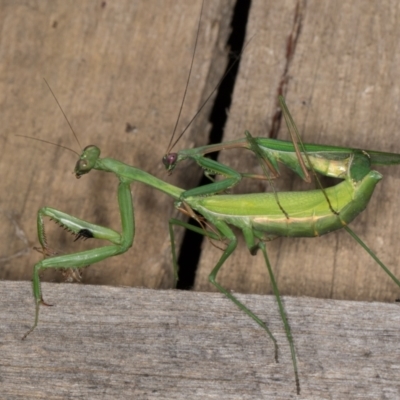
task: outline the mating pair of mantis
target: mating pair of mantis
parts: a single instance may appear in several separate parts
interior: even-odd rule
[[[82,152],[74,170],[77,179],[94,169],[112,173],[119,179],[118,201],[122,225],[122,233],[90,223],[49,207],[39,209],[37,220],[38,237],[45,258],[34,266],[33,281],[33,290],[36,306],[34,324],[24,336],[24,340],[36,327],[39,319],[40,304],[44,304],[41,291],[39,273],[48,268],[81,268],[127,251],[132,245],[135,233],[133,205],[130,184],[135,181],[141,182],[169,195],[174,199],[176,208],[199,222],[200,228],[173,218],[169,222],[173,265],[176,276],[178,270],[173,229],[176,224],[205,236],[211,240],[224,242],[221,256],[209,275],[210,282],[266,331],[274,343],[276,362],[278,358],[278,343],[266,324],[234,296],[216,281],[218,272],[226,260],[234,251],[237,245],[237,239],[230,226],[239,227],[252,256],[260,249],[265,260],[291,351],[297,393],[301,393],[295,348],[290,327],[268,257],[265,243],[278,237],[315,237],[343,228],[359,243],[396,283],[400,288],[400,282],[347,225],[365,209],[376,186],[382,177],[380,173],[371,169],[371,165],[387,165],[400,164],[400,154],[378,152],[331,146],[303,144],[283,97],[279,97],[280,103],[292,140],[291,142],[262,138],[254,138],[247,131],[243,139],[166,154],[163,159],[166,169],[171,172],[177,164],[188,158],[196,161],[208,176],[216,174],[223,176],[223,180],[214,180],[208,185],[188,190],[181,189],[157,178],[137,168],[109,158],[100,158],[100,149],[93,145],[87,146]],[[307,181],[311,181],[311,174],[316,177],[320,189],[301,192],[257,193],[238,195],[225,194],[243,178],[272,179],[279,175],[278,163],[282,163]],[[79,237],[109,240],[111,245],[68,255],[46,257],[49,253],[43,220],[45,216],[50,218]],[[255,154],[266,176],[247,173],[242,174],[227,166],[204,157],[207,153],[237,147],[247,148]],[[342,180],[339,184],[325,189],[319,183],[317,173]]]

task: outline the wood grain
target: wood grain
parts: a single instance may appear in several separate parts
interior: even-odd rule
[[[70,130],[42,78],[47,79],[80,139],[82,146],[96,143],[102,150],[102,156],[112,157],[138,167],[179,186],[188,187],[200,179],[201,169],[193,166],[168,177],[161,162],[177,117],[185,86],[200,13],[201,1],[131,1],[105,2],[88,0],[79,2],[63,1],[1,2],[0,21],[7,35],[2,35],[2,52],[0,94],[4,124],[1,133],[1,221],[4,234],[0,249],[1,263],[0,274],[1,279],[31,279],[32,267],[41,257],[30,249],[37,245],[36,214],[41,206],[51,206],[78,217],[120,230],[120,220],[116,197],[117,180],[114,176],[96,172],[78,181],[71,175],[78,156],[62,149],[14,136],[21,133],[80,150]],[[84,271],[83,281],[91,283],[168,288],[173,286],[168,219],[179,214],[170,198],[140,184],[132,186],[136,215],[136,235],[132,250],[123,256],[108,260]],[[233,0],[223,0],[205,3],[193,75],[178,131],[188,124],[225,69],[228,49],[226,45],[233,4]],[[99,246],[99,242],[73,243],[72,238],[50,222],[46,231],[53,249],[61,253],[74,252],[82,248]],[[180,143],[185,148],[207,143],[208,128],[207,108]],[[50,273],[44,276],[45,281],[61,278]],[[176,233],[179,244],[182,230]]]
[[[2,61],[0,65],[0,101],[4,123],[0,135],[2,156],[0,160],[2,202],[0,212],[3,235],[0,251],[1,279],[30,279],[33,265],[41,256],[30,249],[37,244],[35,228],[36,211],[40,206],[49,205],[85,219],[119,229],[115,178],[95,173],[77,182],[71,173],[76,158],[67,151],[13,136],[25,134],[77,148],[57,107],[42,80],[47,78],[84,145],[94,143],[104,149],[102,154],[123,160],[182,187],[190,187],[200,172],[196,166],[186,166],[167,178],[160,162],[175,120],[192,51],[200,3],[154,1],[133,2],[53,1],[2,2],[0,17],[5,34],[1,36]],[[275,97],[285,79],[287,101],[305,141],[400,152],[397,139],[399,83],[398,4],[394,1],[376,2],[271,2],[253,0],[246,37],[254,37],[244,54],[225,133],[225,139],[242,137],[245,128],[262,137],[269,132],[276,109]],[[317,239],[282,239],[268,245],[282,294],[393,301],[400,291],[343,231]],[[125,255],[91,267],[85,273],[85,282],[165,288],[173,286],[167,220],[176,213],[170,200],[148,188],[133,184],[137,233],[133,249]],[[186,124],[224,68],[227,50],[225,46],[233,3],[206,1],[194,78],[182,123]],[[399,183],[397,169],[382,169],[384,176],[368,208],[352,226],[399,277],[398,214],[397,203]],[[220,280],[225,286],[241,292],[270,293],[262,256],[252,258],[246,249],[240,248],[221,272]],[[197,290],[212,290],[206,279],[220,253],[211,253],[206,242],[196,284]],[[184,148],[200,144],[207,138],[207,112],[197,122],[180,146]],[[55,249],[64,252],[78,250],[69,236],[58,236],[58,229],[49,225],[49,236]],[[242,170],[256,168],[255,162],[230,154],[221,159]],[[291,190],[298,187],[297,180],[284,178],[282,187]],[[287,38],[291,33],[296,39],[288,59]],[[283,126],[278,138],[286,138]],[[257,185],[257,191],[266,189]]]
[[[397,2],[389,1],[382,2],[344,1],[339,2],[299,1],[270,2],[256,0],[252,2],[246,38],[253,38],[243,55],[224,137],[226,140],[241,137],[245,128],[255,136],[264,136],[270,132],[277,107],[276,99],[280,89],[285,94],[289,108],[305,142],[396,152],[400,153],[399,108],[400,74],[399,63],[399,7]],[[268,244],[270,258],[281,292],[290,295],[303,295],[327,298],[392,301],[399,296],[399,289],[370,257],[343,230],[320,238],[306,239],[283,238]],[[379,183],[367,210],[350,225],[394,273],[400,277],[400,249],[398,242],[400,180],[398,167],[379,168],[385,178]],[[224,286],[240,292],[272,293],[262,255],[252,258],[242,242],[234,256],[229,259],[220,272],[219,280]],[[205,242],[195,288],[199,290],[213,290],[207,278],[221,253]],[[220,161],[229,163],[241,171],[253,171],[258,165],[252,156],[245,161],[244,151],[235,153],[221,153]],[[282,190],[305,190],[311,186],[302,183],[298,177],[285,175],[277,183]],[[247,183],[241,190],[252,191],[268,190],[267,184]],[[279,139],[289,139],[286,127],[283,121],[277,135]],[[292,40],[289,47],[288,38],[291,34]]]
[[[240,299],[269,324],[280,345],[280,364],[274,364],[272,346],[264,332],[220,294],[151,290],[79,285],[43,284],[45,299],[56,306],[42,309],[40,327],[23,343],[19,340],[33,321],[33,301],[29,282],[0,282],[2,299],[0,331],[1,345],[0,374],[3,398],[100,398],[171,399],[175,398],[286,399],[399,398],[399,305],[284,297],[298,355],[302,395],[296,397],[289,348],[272,296],[238,295]],[[47,78],[83,143],[100,145],[104,155],[121,159],[182,187],[190,187],[201,171],[189,165],[167,178],[160,161],[173,128],[192,52],[200,2],[172,1],[31,1],[19,2],[0,1],[1,26],[0,99],[3,121],[0,137],[1,209],[0,279],[30,279],[33,265],[41,256],[30,249],[37,244],[35,225],[37,208],[48,205],[86,219],[119,229],[115,178],[93,173],[77,182],[71,174],[76,157],[63,150],[13,136],[23,133],[77,149],[65,122],[41,78]],[[276,95],[285,80],[286,99],[305,141],[398,152],[399,86],[398,4],[395,0],[326,2],[252,1],[247,37],[255,35],[243,56],[224,139],[241,138],[245,129],[260,137],[269,132],[276,109]],[[400,292],[370,259],[343,233],[333,233],[325,238],[304,240],[282,239],[268,245],[282,294],[393,301]],[[148,188],[133,184],[137,233],[134,246],[127,254],[86,269],[85,282],[166,288],[173,285],[167,222],[174,214],[172,201]],[[206,1],[195,68],[182,125],[187,123],[224,69],[233,1]],[[394,168],[381,169],[384,177],[368,208],[352,226],[399,276],[398,215],[398,171]],[[237,291],[262,293],[269,292],[262,256],[251,257],[245,248],[238,249],[219,277],[224,285]],[[195,288],[211,291],[206,278],[220,253],[211,253],[206,242]],[[207,109],[190,131],[180,148],[203,144],[208,132]],[[61,251],[77,251],[69,236],[62,236],[49,225],[52,246]],[[253,159],[231,153],[220,159],[242,170],[257,168]],[[300,187],[297,180],[285,175],[281,187],[287,191]],[[288,59],[287,37],[292,33],[297,40]],[[286,138],[284,127],[279,129],[279,138]]]
[[[39,327],[24,341],[19,340],[33,321],[34,306],[29,282],[0,282],[0,293],[3,300],[0,310],[0,336],[1,348],[0,369],[2,398],[66,399],[70,398],[113,399],[204,399],[213,398],[246,399],[378,399],[396,399],[400,397],[399,368],[400,315],[398,302],[392,304],[285,297],[284,301],[293,333],[299,364],[301,395],[296,395],[289,348],[274,298],[262,295],[237,295],[240,299],[268,323],[279,344],[279,364],[273,361],[273,345],[263,330],[220,294],[61,284],[43,284],[44,297],[54,307],[42,307]]]

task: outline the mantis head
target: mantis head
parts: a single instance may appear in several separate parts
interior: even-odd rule
[[[176,167],[178,155],[177,153],[169,153],[165,155],[164,156],[162,160],[162,161],[165,167],[169,174],[172,173],[173,169]]]
[[[79,179],[82,175],[86,174],[92,170],[95,167],[96,163],[99,158],[100,154],[100,149],[96,146],[90,145],[84,148],[79,160],[77,162],[74,170],[75,176]]]

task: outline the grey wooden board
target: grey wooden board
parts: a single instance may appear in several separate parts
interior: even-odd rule
[[[237,295],[268,324],[279,343],[279,364],[273,361],[273,345],[263,330],[220,294],[110,287],[43,283],[44,298],[54,307],[42,307],[39,326],[25,341],[19,340],[33,321],[33,302],[29,282],[0,282],[2,305],[0,309],[0,332],[1,354],[0,361],[1,399],[41,399],[124,399],[206,399],[211,398],[242,399],[399,399],[400,347],[400,321],[399,304],[357,302],[286,297],[284,301],[293,333],[299,364],[301,396],[296,396],[290,353],[274,297],[262,295]]]
[[[166,150],[179,110],[192,56],[202,1],[127,0],[115,2],[103,1],[34,1],[12,2],[1,0],[0,5],[0,21],[4,33],[1,37],[0,82],[0,103],[2,114],[0,173],[0,221],[3,233],[0,250],[0,277],[4,279],[30,279],[34,263],[40,259],[40,255],[30,249],[37,245],[36,214],[39,207],[50,206],[86,220],[120,230],[120,219],[116,199],[117,180],[113,176],[96,172],[77,181],[72,173],[78,157],[63,149],[15,136],[20,133],[67,146],[80,151],[69,128],[42,78],[47,79],[84,146],[95,144],[101,148],[103,156],[112,157],[143,169],[174,184],[188,188],[200,179],[202,171],[194,165],[169,177],[160,161]],[[168,288],[173,286],[168,219],[178,215],[171,199],[151,188],[136,183],[132,188],[136,213],[136,234],[133,249],[123,256],[108,260],[84,271],[85,282]],[[224,72],[228,50],[226,45],[233,4],[232,0],[205,2],[197,53],[190,86],[178,131],[185,127]],[[48,224],[48,237],[53,250],[67,253],[100,243],[73,243],[71,237],[52,224]],[[208,136],[208,116],[211,101],[180,144],[184,148],[204,144]],[[50,274],[43,278],[51,280],[57,278]],[[183,230],[177,232],[178,245]]]
[[[400,153],[399,106],[400,81],[399,6],[398,1],[291,1],[275,1],[253,0],[246,35],[252,39],[242,58],[231,109],[224,136],[225,140],[241,138],[246,128],[255,136],[265,136],[269,133],[277,107],[276,99],[280,89],[285,94],[289,108],[305,142],[395,152]],[[392,301],[399,296],[399,289],[370,257],[343,230],[316,239],[279,239],[267,245],[280,290],[283,294],[313,296],[329,298]],[[384,177],[378,186],[366,211],[350,225],[393,272],[400,277],[400,249],[398,245],[400,216],[399,192],[400,188],[399,167],[379,168]],[[224,286],[241,292],[272,293],[262,255],[251,257],[243,242],[220,271],[219,280]],[[214,290],[208,282],[208,275],[220,256],[220,252],[205,242],[195,286],[196,290]],[[243,151],[222,153],[219,160],[241,171],[251,172],[257,168],[257,162]],[[280,190],[305,190],[311,186],[302,183],[298,177],[288,176],[282,166],[283,179],[275,181]],[[267,184],[246,182],[238,191],[256,191],[270,190]],[[289,140],[286,127],[283,120],[278,135],[279,139]],[[289,34],[293,37],[291,57],[287,56]]]
[[[37,244],[35,227],[36,211],[40,206],[49,205],[86,219],[119,229],[119,218],[115,198],[116,179],[95,173],[77,182],[71,173],[76,158],[68,152],[15,137],[15,133],[32,135],[76,148],[67,126],[42,80],[45,76],[52,86],[84,145],[94,142],[104,149],[103,154],[131,163],[181,186],[190,187],[199,171],[186,166],[167,178],[159,161],[173,126],[191,54],[200,4],[186,2],[144,1],[96,2],[40,1],[10,2],[2,0],[0,14],[3,28],[0,97],[4,125],[1,133],[1,223],[3,235],[0,248],[1,279],[30,279],[32,266],[40,257],[30,249]],[[278,88],[286,67],[288,104],[306,141],[397,151],[398,81],[397,1],[383,2],[301,2],[296,15],[301,16],[301,27],[293,58],[288,62],[286,55],[288,34],[294,29],[295,2],[253,1],[247,37],[255,36],[245,52],[225,139],[242,137],[245,128],[255,135],[264,135],[269,130]],[[399,290],[362,251],[342,233],[329,234],[326,238],[302,240],[284,239],[270,244],[271,260],[283,293],[342,298],[394,300]],[[133,249],[125,255],[89,268],[84,277],[87,282],[162,287],[172,287],[171,266],[167,220],[176,213],[170,200],[148,188],[134,185],[137,233]],[[194,74],[194,90],[189,90],[188,109],[184,112],[183,125],[188,121],[224,67],[226,40],[233,2],[207,2]],[[354,224],[354,228],[399,276],[397,236],[397,169],[381,169],[385,177],[366,212]],[[239,291],[270,292],[262,258],[251,258],[246,249],[240,248],[221,272],[223,285]],[[196,289],[211,290],[206,277],[220,254],[205,251]],[[202,117],[179,148],[201,144],[207,135],[206,117]],[[56,249],[65,252],[79,249],[68,236],[57,237],[57,228],[49,226],[49,234]],[[256,168],[253,158],[246,165],[240,157],[240,169]],[[229,162],[235,165],[234,153],[229,153]],[[128,121],[134,129],[124,132]],[[296,188],[298,183],[289,183],[289,189]]]

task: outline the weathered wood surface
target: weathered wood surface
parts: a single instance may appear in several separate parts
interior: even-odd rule
[[[103,156],[112,157],[138,167],[179,186],[188,187],[201,178],[201,170],[195,166],[168,177],[161,162],[176,120],[185,86],[196,34],[201,2],[152,0],[107,2],[89,0],[77,2],[60,0],[47,2],[39,1],[14,2],[0,1],[0,21],[5,33],[1,38],[1,61],[0,102],[2,111],[1,150],[1,224],[3,234],[0,251],[1,263],[0,274],[3,279],[31,279],[32,266],[41,256],[30,249],[37,244],[36,213],[40,207],[47,205],[91,221],[120,230],[120,221],[116,198],[117,179],[97,172],[79,181],[71,174],[78,157],[63,149],[15,136],[25,134],[80,150],[70,130],[42,78],[47,79],[79,137],[82,146],[96,144],[103,150]],[[178,215],[170,198],[148,187],[137,184],[132,187],[136,212],[136,235],[133,248],[128,254],[99,264],[85,271],[84,282],[161,288],[173,287],[168,219]],[[193,75],[179,129],[186,126],[225,70],[227,47],[233,0],[220,0],[205,3]],[[183,148],[204,144],[208,137],[207,109],[180,143]],[[49,224],[48,233],[52,247],[61,252],[75,251],[82,248],[53,224]],[[80,243],[84,247],[100,243]],[[50,273],[45,279],[55,279]],[[176,235],[179,243],[181,229]],[[193,132],[197,132],[195,144]]]
[[[96,2],[37,1],[15,2],[1,1],[0,16],[3,28],[0,91],[3,126],[1,133],[1,223],[3,235],[0,248],[1,279],[30,279],[33,264],[41,257],[30,249],[37,244],[35,225],[36,211],[40,206],[49,205],[86,219],[119,229],[115,178],[95,172],[77,182],[71,173],[76,159],[70,152],[13,136],[25,134],[77,148],[57,107],[42,80],[47,77],[84,145],[95,143],[103,149],[103,154],[135,165],[183,187],[197,181],[195,165],[191,171],[187,166],[167,178],[160,162],[175,120],[191,55],[200,5],[189,2],[142,1]],[[252,1],[247,37],[255,35],[243,57],[225,138],[242,137],[245,128],[255,135],[266,135],[275,112],[275,99],[282,80],[286,76],[288,104],[306,141],[400,152],[398,136],[399,53],[396,1],[380,2],[300,2],[296,12],[296,2]],[[268,245],[281,291],[286,294],[342,298],[394,300],[399,290],[343,231],[318,239],[299,240],[283,239]],[[173,285],[167,219],[175,214],[171,200],[149,188],[134,184],[137,232],[133,249],[125,255],[88,268],[84,277],[86,282],[166,288]],[[195,62],[194,78],[182,123],[187,123],[224,67],[232,2],[206,2],[198,55]],[[398,236],[398,169],[382,169],[384,176],[366,212],[353,224],[354,228],[396,273],[400,276]],[[245,292],[270,292],[262,257],[251,257],[244,248],[238,250],[221,273],[221,280],[226,287]],[[205,242],[204,256],[196,284],[198,290],[211,290],[206,278],[220,253],[210,254]],[[207,123],[204,115],[197,122],[179,148],[202,144],[207,135]],[[53,247],[64,252],[78,250],[68,235],[57,237],[59,231],[50,225],[49,232]],[[292,58],[287,58],[287,37],[292,32],[297,39]],[[246,165],[240,157],[240,171],[256,167],[252,158]],[[235,166],[234,153],[229,153],[229,162]],[[284,126],[278,136],[287,138]],[[125,132],[127,122],[133,129]],[[296,179],[290,188],[298,187]]]
[[[2,305],[0,309],[0,330],[1,352],[0,362],[1,398],[58,399],[76,398],[89,399],[204,399],[208,398],[245,399],[398,399],[400,395],[400,347],[400,304],[357,302],[288,297],[284,299],[298,352],[301,396],[296,396],[289,348],[273,296],[237,295],[240,299],[268,323],[279,344],[280,363],[276,364],[273,359],[273,346],[264,331],[220,294],[77,285],[43,283],[44,298],[55,306],[42,308],[39,327],[24,341],[19,340],[33,321],[33,302],[29,282],[0,282]]]
[[[305,142],[389,151],[400,153],[400,119],[399,106],[400,84],[399,4],[395,1],[306,1],[269,2],[262,0],[253,0],[246,36],[253,39],[243,55],[224,137],[225,140],[238,138],[246,128],[255,136],[265,136],[271,129],[278,91],[282,89],[295,121]],[[343,230],[315,239],[278,239],[267,246],[281,292],[286,294],[345,299],[393,301],[399,294],[399,288],[384,274],[380,268]],[[378,186],[366,211],[350,225],[396,274],[400,277],[400,260],[399,231],[400,205],[398,201],[400,188],[399,167],[379,168],[385,177]],[[221,271],[220,280],[225,286],[240,292],[271,293],[262,255],[252,258],[242,243],[240,248]],[[208,290],[210,286],[207,279],[210,269],[221,254],[205,242],[202,261],[195,285],[196,290]],[[254,168],[258,165],[251,156],[247,165],[243,160],[245,156],[243,152],[221,154],[220,161],[229,163],[241,171]],[[298,177],[288,176],[280,187],[286,190],[306,189]],[[254,186],[247,184],[246,189],[258,192],[268,186],[256,182]],[[283,121],[277,138],[289,139],[286,127]],[[293,39],[289,47],[287,37],[291,34]]]
[[[37,244],[35,225],[37,208],[46,204],[95,222],[119,229],[115,179],[95,172],[77,182],[71,173],[76,157],[65,151],[13,136],[25,133],[77,149],[69,131],[41,77],[49,81],[84,146],[93,142],[103,148],[103,154],[122,160],[186,188],[197,170],[183,169],[167,179],[160,162],[174,124],[191,55],[200,3],[167,1],[51,1],[0,2],[1,39],[0,101],[2,114],[0,173],[2,238],[0,251],[1,279],[29,279],[39,255],[30,249]],[[224,398],[295,398],[290,354],[273,297],[238,296],[270,325],[280,344],[280,364],[273,363],[271,344],[263,331],[219,294],[164,292],[136,289],[70,285],[43,284],[46,299],[57,306],[43,309],[39,328],[25,343],[19,340],[34,319],[30,283],[0,282],[2,300],[0,329],[2,397],[7,398]],[[293,31],[296,2],[253,1],[247,35],[256,35],[244,54],[225,139],[241,137],[245,128],[260,136],[269,131],[275,110],[275,100],[282,78],[288,75],[287,102],[306,141],[400,152],[398,136],[399,60],[397,1],[308,2],[300,7],[301,28],[292,59],[286,59],[287,37]],[[399,398],[399,305],[285,297],[285,302],[299,357],[302,398]],[[327,297],[393,300],[400,292],[343,232],[319,239],[305,240],[283,239],[268,246],[282,293]],[[133,249],[125,255],[88,268],[84,276],[89,282],[166,288],[172,285],[167,219],[174,214],[171,200],[145,187],[134,185],[137,233]],[[232,2],[206,1],[199,51],[195,64],[194,81],[181,125],[188,122],[224,66]],[[397,169],[382,169],[384,177],[368,209],[352,226],[400,276],[398,263],[400,248],[397,244],[399,219]],[[239,291],[269,291],[262,257],[251,258],[246,249],[238,250],[220,276],[225,285]],[[198,121],[179,148],[201,144],[207,137],[206,112]],[[207,291],[206,277],[218,255],[206,252],[196,287]],[[61,251],[76,250],[69,237],[61,236],[49,225],[53,246]],[[241,159],[240,171],[255,167],[254,160]],[[135,129],[125,132],[127,122]],[[232,152],[228,161],[235,166]]]

